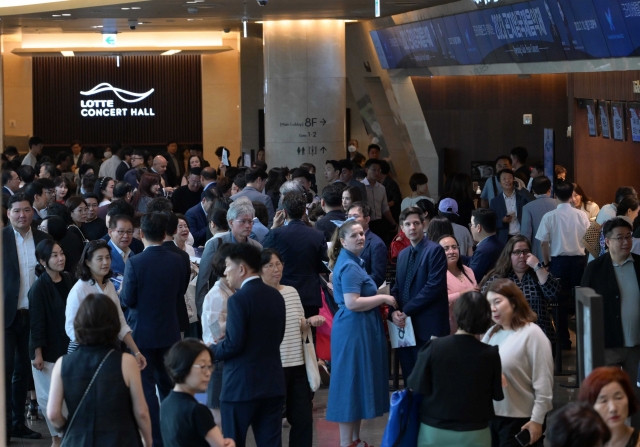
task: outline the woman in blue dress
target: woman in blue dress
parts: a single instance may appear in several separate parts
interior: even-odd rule
[[[385,304],[397,307],[395,299],[389,295],[377,295],[377,288],[362,266],[363,261],[358,257],[364,248],[365,238],[362,226],[354,221],[346,221],[341,227],[335,230],[329,255],[330,265],[333,269],[333,282],[334,298],[340,309],[334,316],[331,340],[332,370],[326,420],[340,423],[340,447],[368,447],[368,444],[359,439],[361,420],[379,417],[389,411],[387,348],[379,306]]]

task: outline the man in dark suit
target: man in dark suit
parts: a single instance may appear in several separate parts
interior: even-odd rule
[[[261,267],[261,253],[255,246],[245,243],[230,246],[226,261],[225,274],[228,282],[236,291],[227,302],[228,314],[225,337],[222,342],[211,346],[215,359],[225,361],[221,398],[221,412],[223,431],[227,437],[234,439],[237,447],[245,447],[247,429],[251,426],[258,447],[281,447],[282,415],[285,393],[284,373],[280,356],[280,345],[284,337],[286,313],[283,297],[277,290],[264,284],[259,275]]]
[[[33,222],[38,223],[47,216],[46,212],[48,205],[55,200],[55,186],[53,181],[49,179],[37,179],[26,187],[24,192],[29,198],[32,203],[33,211]]]
[[[282,204],[287,224],[270,231],[263,242],[264,247],[277,250],[282,257],[284,268],[281,283],[292,287],[298,291],[305,313],[306,318],[319,314],[319,310],[322,306],[320,273],[329,273],[322,260],[328,261],[326,240],[322,232],[308,226],[301,220],[306,211],[306,196],[299,193],[289,192],[283,196]]]
[[[181,179],[184,174],[184,165],[181,154],[178,153],[178,143],[175,141],[171,141],[166,145],[167,151],[161,154],[167,160],[167,166],[166,175],[169,183],[165,186],[177,187],[180,186]]]
[[[141,218],[141,234],[146,249],[132,258],[126,263],[120,299],[129,309],[127,321],[132,330],[132,335],[140,351],[147,361],[147,367],[141,371],[143,390],[151,417],[154,446],[159,447],[163,446],[159,422],[159,403],[155,393],[157,384],[161,400],[167,396],[173,385],[164,367],[164,357],[169,348],[181,338],[178,314],[186,314],[186,306],[184,296],[186,290],[183,278],[188,274],[187,268],[182,258],[162,246],[166,233],[168,218],[161,213],[148,213]]]
[[[480,208],[472,211],[472,216],[470,226],[471,233],[474,240],[477,244],[473,256],[462,256],[463,263],[473,270],[476,281],[479,283],[482,279],[494,266],[504,248],[505,244],[499,240],[496,234],[496,223],[497,217],[493,210],[486,208]]]
[[[131,160],[133,153],[133,148],[124,148],[119,151],[120,155],[121,162],[116,169],[115,179],[118,181],[123,181],[125,175],[131,168]]]
[[[361,195],[361,201],[366,202],[367,198],[366,188],[364,184],[353,177],[353,173],[354,167],[352,161],[348,159],[339,160],[341,171],[340,175],[339,180],[349,186],[353,186],[357,187],[360,191]]]
[[[440,245],[427,239],[424,235],[425,217],[418,207],[408,207],[399,215],[403,231],[412,245],[401,251],[398,257],[396,281],[391,293],[397,300],[400,310],[390,309],[389,319],[400,328],[405,326],[407,317],[411,317],[417,346],[401,348],[397,350],[404,377],[409,377],[415,364],[420,348],[430,340],[432,336],[440,337],[448,335],[450,331],[447,286],[447,262],[445,253]]]
[[[25,427],[24,405],[28,387],[28,379],[31,374],[31,367],[29,355],[30,322],[28,292],[35,279],[35,269],[37,262],[35,255],[35,247],[43,240],[50,238],[47,234],[31,227],[34,213],[32,202],[26,194],[18,193],[10,197],[7,206],[7,214],[10,224],[2,230],[3,269],[5,383],[5,414],[7,425],[7,444],[10,437],[34,439],[40,439],[42,435]]]
[[[326,214],[317,221],[315,228],[323,232],[327,241],[331,241],[336,225],[333,221],[343,221],[346,219],[345,214],[342,208],[342,191],[344,188],[344,184],[340,182],[327,185],[322,191],[321,205]]]
[[[365,246],[359,257],[365,262],[363,266],[378,288],[384,283],[386,277],[387,255],[387,248],[382,239],[371,231],[368,226],[371,214],[371,207],[365,202],[355,202],[350,205],[346,217],[355,219],[362,226],[365,233]]]
[[[589,287],[603,297],[603,308],[605,361],[607,365],[621,367],[631,376],[636,397],[640,398],[640,389],[638,385],[638,368],[640,360],[640,326],[638,322],[640,315],[640,256],[631,253],[633,242],[631,223],[619,216],[606,222],[602,228],[609,251],[588,264],[581,281],[581,287]],[[631,425],[636,429],[640,428],[640,417],[637,413],[631,416]]]
[[[175,213],[182,214],[186,213],[189,209],[195,206],[201,202],[203,193],[204,191],[201,185],[201,169],[196,167],[191,169],[189,173],[187,185],[177,187],[172,195],[171,199],[173,206],[173,210]]]
[[[515,187],[515,173],[510,169],[504,169],[498,173],[498,178],[503,191],[490,201],[490,208],[496,213],[497,219],[497,226],[496,224],[498,238],[505,244],[511,236],[519,234],[522,220],[522,208],[530,201]],[[525,187],[522,191],[526,191]]]
[[[20,186],[20,178],[17,172],[13,169],[9,168],[4,170],[1,175],[3,190],[2,189],[3,194],[10,196],[17,192]]]
[[[194,247],[204,246],[207,240],[208,223],[207,222],[207,215],[216,197],[215,189],[208,189],[204,191],[202,201],[190,209],[184,214],[194,239]]]

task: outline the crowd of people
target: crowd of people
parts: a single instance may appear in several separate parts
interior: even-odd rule
[[[361,421],[381,417],[390,410],[388,325],[413,333],[415,344],[394,349],[407,387],[422,395],[418,446],[514,446],[525,432],[529,445],[542,446],[545,433],[552,446],[638,445],[638,366],[640,359],[640,256],[639,201],[634,187],[619,186],[613,202],[600,207],[558,166],[551,180],[540,164],[527,165],[528,151],[519,147],[496,159],[495,171],[478,196],[467,173],[450,173],[439,197],[431,196],[427,175],[414,172],[407,183],[412,195],[403,197],[389,160],[375,143],[362,155],[357,141],[350,140],[345,160],[327,160],[322,169],[326,185],[319,191],[314,164],[268,169],[263,149],[251,166],[230,166],[228,148],[218,147],[213,167],[198,147],[180,153],[176,141],[157,154],[113,144],[103,153],[76,142],[53,157],[42,156],[43,140],[32,136],[25,158],[12,147],[3,152],[3,266],[7,437],[37,439],[43,435],[28,428],[25,417],[45,419],[54,446],[64,445],[245,446],[249,427],[259,447],[281,446],[283,419],[290,425],[289,446],[310,447],[313,442],[313,399],[318,375],[328,389],[327,420],[338,423],[341,447],[368,447],[361,437]],[[605,355],[608,368],[596,369],[582,386],[580,402],[552,413],[554,355],[571,347],[568,325],[576,286],[590,287],[604,297]]]

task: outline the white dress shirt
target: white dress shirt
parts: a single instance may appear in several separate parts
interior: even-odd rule
[[[18,299],[18,309],[29,309],[28,293],[35,280],[35,268],[37,264],[35,253],[35,245],[32,232],[30,229],[23,239],[21,234],[14,229],[19,265],[20,275],[20,283]]]
[[[122,258],[125,265],[131,252],[131,250],[128,246],[126,252],[121,249],[114,243],[115,244],[111,244],[111,247],[115,249],[120,255]]]
[[[507,214],[513,213],[513,217],[509,225],[509,235],[516,235],[520,233],[520,224],[517,217],[517,211],[516,192],[515,189],[510,197],[503,192],[503,196],[504,198],[507,211]]]
[[[206,345],[216,344],[211,329],[213,327],[219,329],[221,335],[225,335],[226,330],[227,310],[227,302],[230,296],[235,292],[218,280],[206,295],[203,303],[201,321],[202,319],[203,340]]]
[[[568,203],[560,203],[555,210],[548,212],[542,217],[538,231],[535,237],[542,242],[550,242],[550,257],[565,256],[584,256],[584,247],[582,239],[590,225],[589,219],[583,211],[574,208]]]
[[[390,210],[389,209],[385,187],[380,182],[376,182],[374,186],[372,186],[366,177],[363,182],[365,186],[367,194],[367,201],[371,208],[371,221],[382,219],[385,212]]]

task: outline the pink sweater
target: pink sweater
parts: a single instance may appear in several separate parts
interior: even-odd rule
[[[463,293],[474,289],[477,285],[473,271],[468,266],[463,266],[464,271],[468,277],[464,277],[464,282],[461,281],[449,271],[447,271],[447,283],[449,306],[449,315],[451,334],[454,334],[458,328],[453,316],[453,306],[460,295]]]

